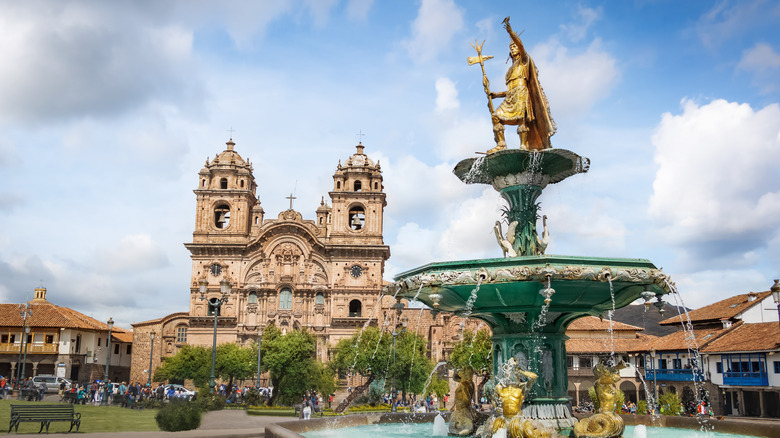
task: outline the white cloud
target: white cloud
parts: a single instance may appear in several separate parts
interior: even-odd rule
[[[749,105],[717,100],[702,106],[685,99],[681,115],[664,114],[652,140],[656,150],[655,161],[658,166],[648,212],[661,228],[661,234],[669,243],[682,247],[691,259],[699,258],[699,263],[713,262],[713,257],[721,257],[723,263],[753,263],[752,251],[765,245],[765,237],[777,232],[780,212],[780,179],[776,164],[780,159],[780,106],[774,104],[756,111]]]
[[[7,119],[38,120],[42,119],[113,115],[143,105],[152,100],[185,100],[201,94],[191,67],[192,31],[177,25],[144,20],[144,15],[151,12],[131,3],[97,3],[61,2],[35,8],[17,3],[3,3],[0,7],[0,52],[6,68],[0,69],[0,113]]]
[[[555,39],[546,42],[538,45],[530,52],[539,70],[539,80],[544,88],[552,107],[553,116],[579,114],[584,113],[597,101],[607,96],[619,77],[619,73],[615,58],[610,54],[602,49],[600,39],[594,40],[583,53],[575,53]]]
[[[435,111],[439,114],[456,110],[460,107],[460,103],[458,99],[458,93],[454,82],[453,82],[448,78],[438,78],[435,83],[436,93],[436,107]]]
[[[97,262],[101,271],[113,275],[133,273],[158,269],[168,266],[169,262],[164,250],[146,234],[124,236],[115,247],[99,249]]]
[[[738,1],[734,2],[726,1],[717,2],[714,7],[700,17],[696,25],[697,34],[705,47],[714,48],[728,40],[744,33],[765,27],[775,29],[777,21],[780,16],[780,5],[776,2],[767,2],[763,0],[753,0],[751,1]]]
[[[404,43],[411,58],[416,61],[428,61],[436,58],[439,52],[447,48],[453,35],[463,28],[463,11],[455,5],[454,0],[423,0],[416,18],[412,24],[412,38]]]
[[[737,67],[740,69],[751,71],[759,71],[776,69],[780,67],[780,54],[774,51],[771,45],[764,43],[756,43],[754,46],[744,51]]]
[[[664,299],[670,304],[683,304],[688,308],[694,309],[702,307],[735,295],[747,293],[751,291],[756,292],[768,291],[773,282],[760,272],[753,269],[726,269],[722,270],[706,270],[690,274],[674,273],[671,276],[679,292],[679,296],[670,295]]]
[[[743,51],[742,57],[737,65],[737,69],[747,71],[754,74],[754,78],[753,83],[761,88],[763,92],[770,92],[778,89],[778,74],[780,74],[780,54],[774,51],[773,47],[766,43],[756,43],[754,46]]]
[[[603,12],[601,7],[595,8],[589,8],[579,4],[577,8],[576,16],[577,22],[561,25],[561,30],[574,42],[578,42],[585,38],[589,29],[597,20],[601,18]]]
[[[369,11],[374,3],[374,0],[349,0],[346,7],[347,15],[350,19],[361,21],[366,19]]]
[[[547,250],[547,254],[559,254],[561,246],[568,246],[575,254],[588,254],[596,256],[614,256],[618,254],[623,254],[626,250],[626,240],[628,233],[626,225],[612,213],[621,209],[615,205],[616,200],[595,198],[586,205],[575,206],[568,204],[542,204],[543,211],[539,213],[548,216],[548,226],[551,238]],[[541,234],[542,221],[539,220],[537,226]],[[568,190],[576,190],[574,187]]]

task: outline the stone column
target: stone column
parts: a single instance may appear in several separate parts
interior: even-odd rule
[[[737,389],[738,408],[737,413],[738,416],[744,416],[746,411],[745,408],[745,402],[744,393],[743,389],[739,388],[741,389]]]

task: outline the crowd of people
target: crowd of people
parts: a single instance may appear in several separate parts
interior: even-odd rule
[[[26,398],[31,401],[42,401],[47,389],[46,383],[40,383],[36,384],[31,377],[24,379],[18,387],[17,387],[15,378],[7,379],[3,376],[0,376],[0,399],[5,398],[10,394],[13,388],[24,390]]]

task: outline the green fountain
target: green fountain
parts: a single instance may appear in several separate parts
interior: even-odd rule
[[[670,282],[665,274],[648,260],[634,259],[547,255],[545,251],[549,240],[546,221],[542,235],[538,234],[539,205],[537,201],[546,186],[589,171],[589,160],[570,151],[551,147],[550,139],[556,129],[533,62],[506,18],[503,23],[511,38],[510,53],[513,62],[506,76],[507,92],[490,92],[488,78],[484,73],[484,62],[492,57],[481,55],[482,45],[476,43],[477,56],[468,59],[469,64],[483,65],[483,83],[488,100],[496,146],[481,156],[465,159],[456,165],[454,172],[466,184],[491,184],[506,202],[503,216],[496,224],[494,231],[504,257],[500,258],[432,263],[398,274],[394,284],[399,297],[422,302],[435,310],[483,320],[492,328],[494,376],[498,375],[502,366],[512,359],[522,368],[536,374],[538,378],[525,396],[522,411],[524,417],[543,419],[545,425],[560,431],[570,431],[575,423],[567,390],[565,332],[571,321],[587,315],[601,316],[641,298],[648,303],[654,299],[662,306],[661,296],[671,292]],[[521,144],[520,149],[507,149],[504,134],[505,125],[517,126]],[[494,98],[505,98],[497,108],[492,107]],[[505,234],[502,229],[502,222],[508,227]]]

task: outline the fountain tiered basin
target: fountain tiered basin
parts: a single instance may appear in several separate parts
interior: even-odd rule
[[[500,365],[515,357],[522,367],[537,374],[539,378],[526,399],[523,409],[524,415],[541,420],[546,426],[560,430],[572,428],[574,421],[568,392],[565,341],[565,331],[572,321],[586,315],[602,315],[642,298],[649,300],[671,292],[667,276],[647,260],[540,255],[506,258],[433,263],[404,272],[396,277],[395,287],[400,288],[398,295],[408,299],[420,301],[433,309],[482,320],[491,327],[493,334],[493,375],[499,375]]]

